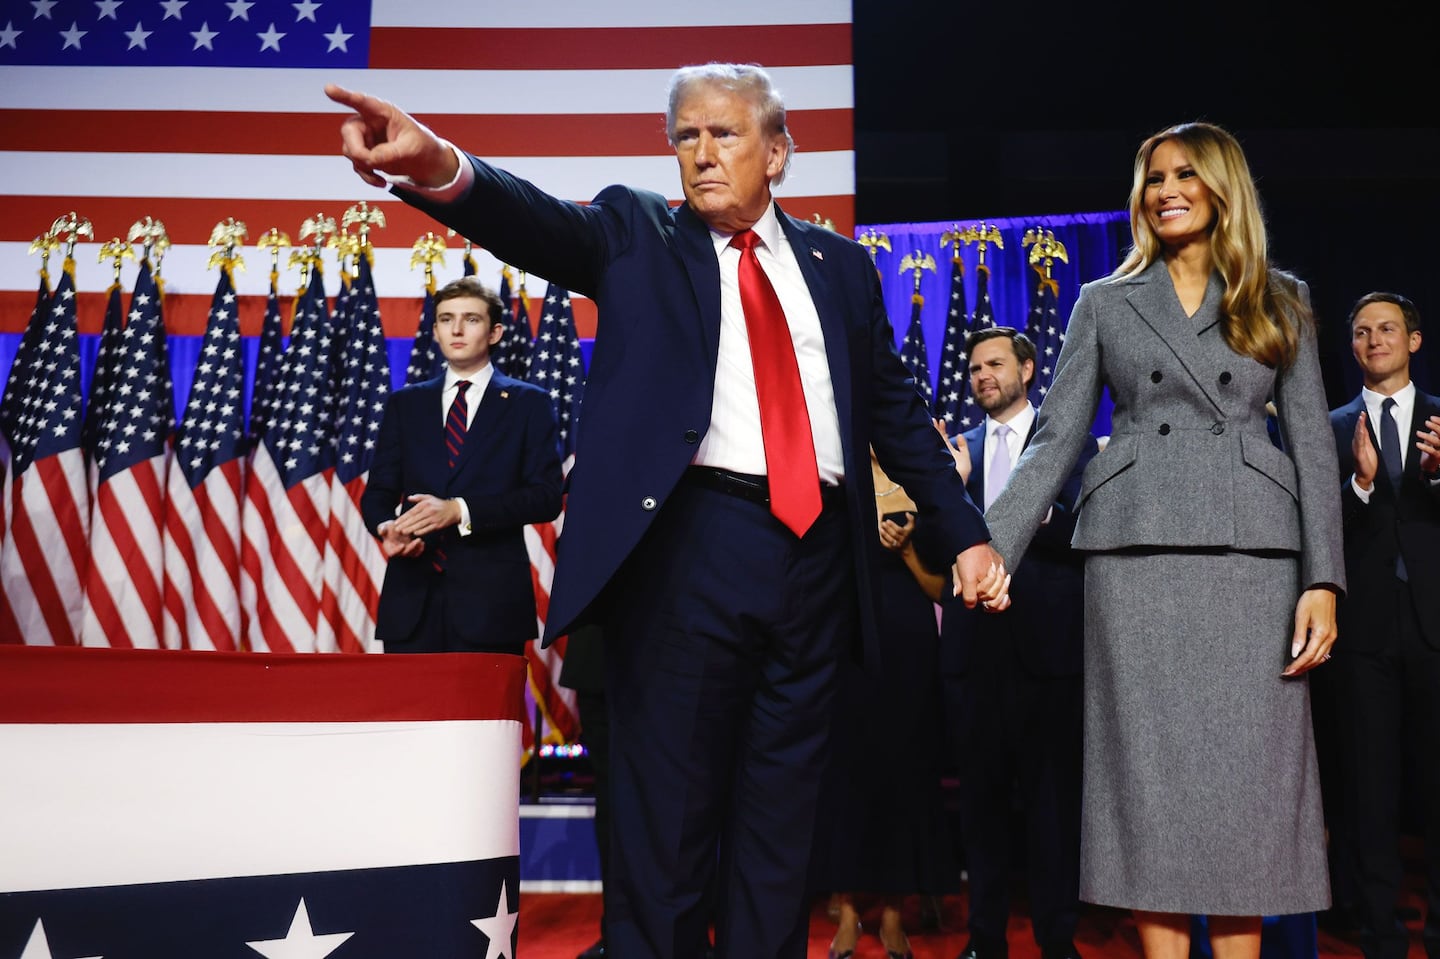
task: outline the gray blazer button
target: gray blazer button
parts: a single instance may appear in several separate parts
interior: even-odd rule
[[[1159,434],[1163,436],[1169,434],[1171,430],[1170,424],[1166,423],[1162,423],[1158,430]]]
[[[658,502],[656,498],[652,496],[646,496],[641,501],[641,508],[647,511],[652,511],[656,509],[658,505]]]
[[[698,431],[692,429],[686,431],[684,434],[684,439],[687,444],[694,444],[698,442],[699,436]]]
[[[1224,433],[1225,427],[1224,423],[1218,422],[1211,427],[1212,434],[1219,436]]]
[[[1232,380],[1232,374],[1228,371],[1223,371],[1219,377],[1219,383],[1222,385],[1228,385]]]
[[[1153,383],[1160,383],[1163,378],[1163,373],[1158,370],[1152,372],[1150,378]]]

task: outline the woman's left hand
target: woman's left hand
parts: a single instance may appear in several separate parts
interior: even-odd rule
[[[1338,632],[1336,622],[1336,595],[1331,589],[1313,588],[1303,592],[1297,603],[1295,615],[1295,629],[1292,639],[1291,652],[1293,659],[1282,672],[1282,676],[1290,677],[1298,676],[1329,660]]]

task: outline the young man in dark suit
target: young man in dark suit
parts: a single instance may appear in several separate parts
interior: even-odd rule
[[[522,654],[526,642],[539,634],[530,562],[523,535],[526,525],[550,521],[560,513],[563,482],[554,409],[546,391],[505,375],[490,364],[489,351],[503,333],[499,296],[469,275],[446,284],[435,295],[434,337],[448,365],[441,376],[394,391],[388,398],[361,507],[368,527],[379,539],[388,561],[377,613],[376,636],[388,652],[494,652]]]
[[[556,197],[447,143],[390,103],[330,85],[325,94],[356,112],[341,125],[343,151],[362,180],[385,187],[512,265],[594,298],[599,318],[545,629],[546,643],[587,622],[599,622],[605,635],[614,824],[605,908],[607,945],[624,959],[694,959],[704,954],[711,917],[706,890],[718,869],[715,950],[722,959],[804,959],[808,941],[808,873],[839,658],[857,648],[878,657],[871,551],[855,547],[876,534],[868,451],[873,443],[883,468],[908,490],[957,575],[966,603],[1008,607],[1008,577],[897,352],[874,264],[855,240],[784,213],[772,199],[794,149],[783,102],[765,71],[753,65],[715,63],[683,68],[671,77],[665,131],[678,161],[682,205],[649,190],[610,185],[586,204]]]
[[[1324,682],[1339,756],[1340,834],[1348,840],[1361,947],[1366,959],[1404,959],[1409,936],[1396,915],[1403,873],[1399,844],[1409,756],[1425,835],[1424,868],[1427,909],[1423,940],[1429,959],[1440,959],[1440,710],[1440,498],[1440,398],[1419,391],[1410,379],[1410,359],[1422,342],[1419,311],[1406,296],[1375,291],[1358,299],[1350,315],[1351,345],[1364,380],[1360,396],[1330,413],[1341,473],[1345,564],[1350,589],[1338,608],[1340,638]]]
[[[950,738],[958,775],[961,840],[968,879],[969,939],[960,959],[1004,959],[1008,954],[1006,931],[1010,912],[1011,852],[1017,846],[1011,811],[1018,800],[1034,937],[1044,959],[1071,959],[1079,955],[1073,942],[1079,913],[1078,885],[1083,702],[1083,559],[1071,546],[1083,470],[1099,448],[1091,436],[1043,524],[1013,573],[1014,607],[997,615],[984,615],[951,602],[943,610],[940,653]],[[1035,428],[1036,411],[1027,398],[1035,370],[1036,348],[1024,334],[1004,326],[972,332],[967,339],[971,392],[987,418],[962,436],[955,455],[973,500],[989,505],[998,495]]]

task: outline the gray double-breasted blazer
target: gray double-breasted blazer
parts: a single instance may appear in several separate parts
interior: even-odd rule
[[[1291,551],[1299,555],[1302,587],[1329,583],[1343,590],[1345,581],[1335,452],[1313,328],[1302,328],[1298,355],[1290,368],[1280,371],[1231,350],[1220,332],[1222,280],[1213,274],[1202,304],[1193,317],[1185,315],[1164,262],[1157,262],[1137,276],[1119,281],[1102,279],[1084,285],[1071,316],[1052,385],[1039,411],[1037,429],[1005,491],[986,513],[995,546],[1013,569],[1084,445],[1105,387],[1114,402],[1110,442],[1085,468],[1073,545],[1087,552],[1142,547]],[[1267,400],[1276,406],[1282,449],[1267,432]],[[1308,301],[1308,287],[1284,274],[1274,274],[1271,282],[1298,283],[1300,296]]]

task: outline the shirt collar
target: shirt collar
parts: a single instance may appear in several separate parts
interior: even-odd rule
[[[757,235],[767,250],[774,254],[778,254],[783,235],[773,200],[767,207],[763,215],[751,228]],[[720,233],[712,229],[710,233],[717,255],[723,254],[735,234]]]
[[[467,379],[471,384],[471,392],[467,395],[472,398],[482,394],[493,377],[494,371],[494,363],[488,363],[480,370],[468,377],[461,377],[451,368],[447,365],[445,373],[443,393],[453,393],[457,383],[462,379]]]
[[[1028,435],[1036,413],[1035,409],[1031,403],[1027,401],[1023,408],[1006,422],[1013,432],[1022,439]],[[986,420],[986,438],[993,436],[1000,422],[987,415]]]
[[[1388,397],[1395,400],[1397,408],[1403,411],[1410,411],[1413,407],[1416,388],[1412,380]],[[1362,387],[1362,400],[1369,409],[1380,409],[1387,397],[1366,387]]]

